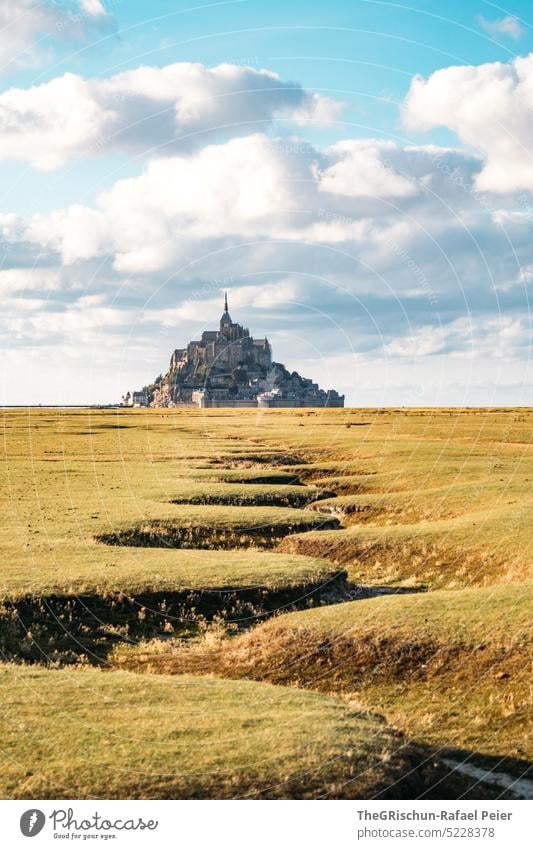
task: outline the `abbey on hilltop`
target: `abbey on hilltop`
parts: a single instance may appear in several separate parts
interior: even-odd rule
[[[228,308],[228,301],[226,292],[219,330],[204,330],[200,340],[191,341],[185,348],[176,349],[171,356],[169,370],[151,385],[123,397],[122,404],[128,406],[169,407],[192,405],[202,408],[221,407],[344,407],[344,397],[334,390],[324,391],[313,381],[302,377],[296,372],[289,372],[282,364],[273,362],[271,347],[267,338],[255,339],[251,337],[248,329],[232,321]]]

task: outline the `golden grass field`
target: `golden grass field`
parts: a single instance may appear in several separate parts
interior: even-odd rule
[[[515,797],[529,794],[531,746],[527,733],[530,711],[533,413],[530,409],[466,410],[222,410],[33,409],[3,411],[0,649],[2,796],[9,798],[227,798]]]

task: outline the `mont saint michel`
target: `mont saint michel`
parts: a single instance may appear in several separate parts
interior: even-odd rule
[[[121,403],[125,406],[174,407],[187,405],[203,408],[230,407],[268,407],[279,408],[302,407],[344,407],[344,397],[335,390],[323,390],[311,379],[302,377],[295,371],[290,372],[284,365],[273,360],[271,346],[267,338],[253,338],[248,329],[232,320],[229,312],[227,293],[224,298],[224,307],[218,330],[204,330],[199,340],[190,341],[185,347],[175,349],[171,357],[168,371],[151,384],[124,396]]]

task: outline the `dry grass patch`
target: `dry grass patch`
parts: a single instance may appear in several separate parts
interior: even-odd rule
[[[474,590],[440,591],[419,595],[391,596],[336,605],[280,617],[234,640],[211,641],[189,646],[153,644],[117,656],[117,662],[140,671],[211,671],[227,677],[247,677],[344,694],[384,713],[389,721],[423,743],[449,752],[460,749],[497,758],[510,757],[522,762],[531,759],[532,752],[527,733],[531,704],[530,679],[531,643],[530,631],[531,585],[516,585]]]
[[[259,593],[291,592],[313,561],[298,560],[297,554],[328,558],[332,574],[345,567],[355,583],[432,587],[485,587],[478,595],[460,591],[379,599],[331,608],[330,620],[282,617],[233,640],[222,639],[208,627],[205,639],[189,650],[178,649],[176,637],[136,651],[118,652],[116,660],[134,668],[218,670],[221,675],[259,677],[307,687],[331,688],[384,713],[394,723],[431,745],[515,759],[518,770],[529,749],[524,741],[526,646],[516,637],[522,592],[511,587],[531,574],[532,551],[533,410],[45,410],[5,411],[0,504],[5,521],[0,531],[5,596],[16,616],[21,604],[38,602],[53,618],[52,593],[60,593],[65,631],[88,628],[78,605],[88,598],[111,603],[114,628],[119,610],[120,627],[148,634],[147,622],[170,621],[166,598],[184,584],[199,584],[188,593],[219,592],[219,581],[253,582]],[[290,487],[294,502],[309,497],[302,480],[334,492],[365,511],[349,515],[350,528],[336,530],[336,517],[290,507],[247,505],[258,487]],[[138,748],[131,746],[137,791],[114,781],[104,787],[105,769],[86,767],[86,792],[178,792],[185,786],[162,780],[153,791],[151,750]],[[156,702],[139,676],[136,709],[119,716],[129,731]],[[224,486],[237,487],[229,504],[173,505],[168,502],[193,492],[204,501],[212,485],[225,500]],[[215,771],[218,793],[258,787],[252,767],[241,784],[228,783]],[[28,748],[37,739],[40,706],[20,708],[30,730]],[[255,561],[261,547],[280,543],[275,555],[285,576],[274,576],[275,564]],[[18,772],[11,787],[38,794],[46,785]],[[176,545],[202,545],[196,562],[170,559],[189,552],[171,550]],[[83,689],[68,691],[57,690],[71,708],[83,710]],[[217,550],[239,545],[250,547],[239,553],[251,562],[223,559],[234,552]],[[108,534],[111,542],[142,543],[143,547],[98,545],[94,539]],[[272,737],[277,741],[286,734],[282,716],[276,715]],[[52,753],[44,750],[54,772],[64,776]],[[53,704],[56,720],[50,733],[60,735],[58,704]],[[53,678],[43,678],[41,692],[53,692]],[[19,629],[13,638],[20,648],[27,644]],[[208,705],[206,690],[199,690],[198,705]],[[284,791],[300,793],[300,784],[288,783]],[[57,639],[47,623],[43,638]],[[244,740],[243,726],[237,724],[237,740]],[[122,742],[123,761],[131,750]]]
[[[125,522],[117,522],[114,528],[95,534],[96,539],[109,545],[151,546],[176,548],[217,549],[261,547],[272,547],[288,535],[322,528],[335,529],[340,525],[338,518],[323,516],[303,510],[271,507],[242,507],[178,505],[164,516],[144,519],[132,525]]]
[[[227,626],[248,626],[276,612],[310,606],[345,590],[345,575],[326,561],[303,557],[278,555],[262,551],[242,552],[181,551],[126,548],[107,549],[94,544],[82,552],[66,547],[56,552],[57,561],[42,562],[39,569],[21,574],[9,569],[3,576],[0,598],[0,650],[4,658],[52,663],[104,662],[110,649],[118,643],[174,635],[189,638],[197,634],[211,621],[223,619]]]
[[[502,511],[514,518],[518,511],[526,508],[528,513],[532,512],[533,497],[529,492],[526,480],[519,476],[504,489],[495,480],[464,481],[440,487],[390,492],[369,492],[361,491],[356,494],[347,494],[315,504],[313,509],[326,511],[333,510],[345,517],[347,523],[369,523],[375,525],[389,525],[395,523],[411,524],[453,518],[465,519],[469,513],[473,515],[482,512],[494,514]]]
[[[264,470],[253,468],[232,468],[213,466],[190,468],[184,476],[196,481],[210,481],[218,483],[271,486],[280,486],[303,487],[300,475],[291,471],[283,471],[275,469]]]
[[[512,515],[506,505],[451,519],[432,521],[421,521],[415,524],[380,525],[354,524],[363,514],[352,514],[353,525],[336,533],[321,532],[292,536],[281,543],[278,550],[288,553],[299,553],[328,559],[333,563],[347,569],[350,580],[363,584],[418,586],[435,588],[480,586],[529,580],[532,574],[533,540],[530,533],[531,503],[528,499],[514,505]],[[331,505],[336,508],[337,498]],[[347,521],[341,514],[343,524]]]
[[[299,555],[283,555],[262,550],[254,551],[221,551],[179,550],[124,547],[109,548],[91,542],[83,548],[67,545],[60,546],[25,570],[12,567],[7,557],[0,580],[0,603],[31,597],[41,599],[53,596],[98,595],[104,596],[121,593],[134,597],[143,593],[169,593],[185,590],[242,590],[254,588],[268,590],[296,588],[311,583],[326,582],[339,571],[327,561]]]
[[[296,508],[301,508],[315,501],[333,497],[333,492],[312,486],[306,487],[302,486],[254,484],[246,483],[218,483],[212,482],[208,484],[185,480],[169,500],[173,503],[178,504],[244,506],[272,506]]]

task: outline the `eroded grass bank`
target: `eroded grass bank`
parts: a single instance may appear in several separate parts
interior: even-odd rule
[[[533,459],[531,411],[339,410],[238,411],[44,410],[5,413],[2,506],[7,521],[0,533],[2,555],[0,639],[8,657],[31,659],[33,668],[4,664],[8,727],[5,745],[21,767],[4,778],[6,795],[94,795],[159,797],[173,793],[195,797],[251,796],[369,798],[375,794],[461,796],[465,780],[442,768],[441,756],[473,759],[476,770],[486,760],[519,776],[527,769],[531,749],[523,734],[527,707],[526,579],[530,574]],[[423,595],[388,596],[343,604],[346,571],[352,585],[425,590]],[[267,747],[289,738],[297,717],[296,698],[302,726],[274,766],[266,763],[266,749],[249,744],[257,726]],[[44,742],[44,734],[69,751],[78,773],[64,769]],[[332,732],[317,752],[321,765],[318,776],[308,748],[322,724]],[[91,744],[95,760],[84,768],[69,749],[71,741]],[[136,671],[135,675],[77,668],[89,658]],[[214,715],[226,705],[228,720],[212,738],[200,717]],[[203,779],[190,773],[207,733],[210,745]],[[119,775],[111,766],[119,751],[130,766]],[[473,781],[473,795],[503,792]],[[155,725],[149,718],[160,706],[171,718]],[[83,699],[89,689],[92,724],[90,737]],[[228,759],[227,727],[234,750],[226,773],[217,766]],[[69,670],[39,668],[52,660],[54,665],[76,662]],[[136,728],[132,739],[119,736],[124,726]],[[15,721],[24,722],[25,735],[14,734]],[[50,692],[53,688],[65,702],[65,713]],[[357,730],[346,704],[357,707]],[[265,710],[256,724],[254,704]],[[176,762],[185,763],[185,775],[176,773]],[[304,609],[285,616],[286,605]]]
[[[531,586],[511,585],[478,590],[438,591],[422,595],[392,596],[352,602],[279,617],[236,639],[204,640],[192,645],[152,643],[130,651],[118,651],[115,662],[131,670],[181,674],[194,671],[233,678],[246,678],[337,693],[379,711],[412,738],[447,752],[463,749],[498,758],[515,760],[519,771],[524,771],[533,753],[527,727],[531,704],[531,659],[530,614],[533,593]]]

